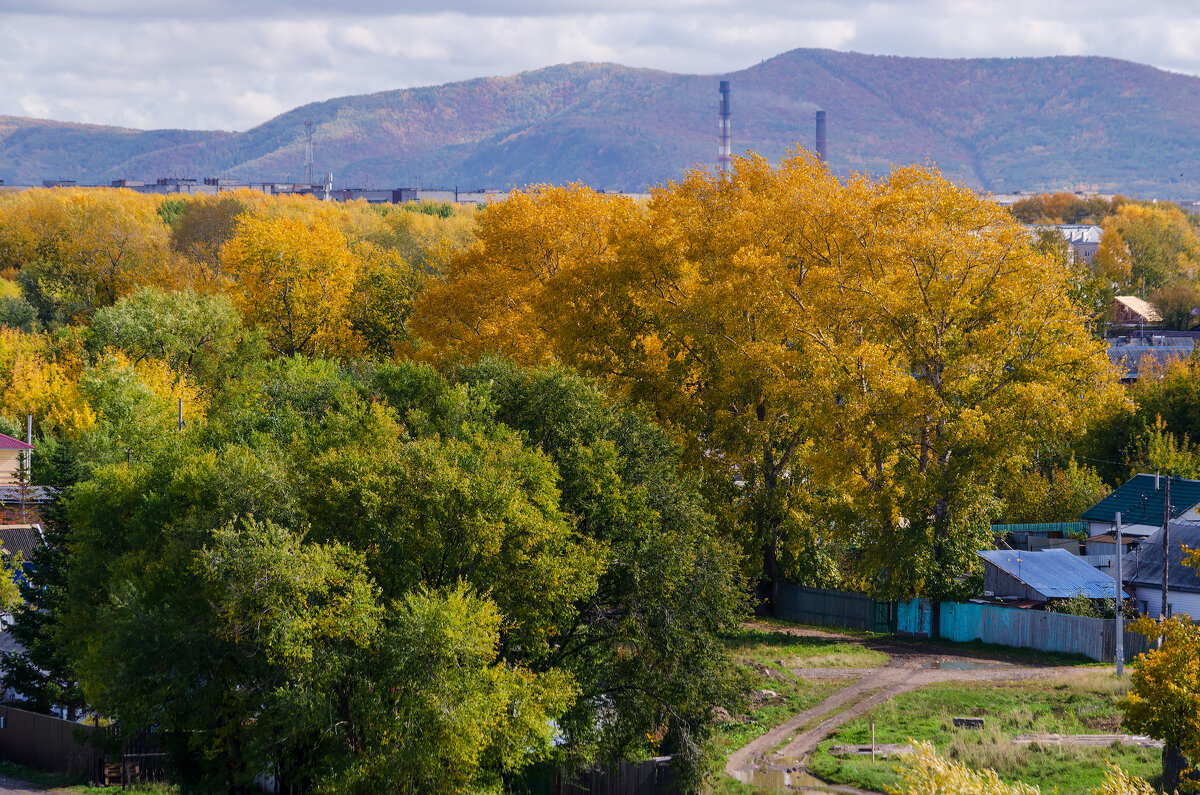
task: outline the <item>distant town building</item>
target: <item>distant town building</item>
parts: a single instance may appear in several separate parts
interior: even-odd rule
[[[42,186],[46,188],[69,187],[76,187],[77,183],[76,180],[64,179],[42,179]]]
[[[1057,225],[1035,225],[1030,228],[1038,232],[1046,230],[1057,231],[1064,239],[1068,245],[1068,253],[1073,261],[1082,261],[1090,265],[1098,249],[1103,232],[1102,228],[1096,225],[1078,224],[1059,224]]]

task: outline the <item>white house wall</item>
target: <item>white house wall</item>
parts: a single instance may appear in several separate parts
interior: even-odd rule
[[[1185,613],[1191,616],[1195,620],[1200,620],[1200,593],[1195,593],[1179,591],[1168,591],[1168,601],[1173,615]],[[1133,592],[1139,610],[1144,610],[1149,617],[1156,619],[1161,615],[1161,588],[1136,587]]]

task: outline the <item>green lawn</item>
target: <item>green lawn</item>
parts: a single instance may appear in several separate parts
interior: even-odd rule
[[[1119,732],[1120,712],[1115,703],[1128,685],[1106,670],[1076,670],[1049,679],[1005,682],[943,683],[900,695],[863,716],[845,724],[821,745],[810,761],[810,770],[822,778],[878,791],[898,783],[894,760],[872,762],[869,757],[834,758],[827,749],[834,745],[870,743],[870,722],[876,723],[876,743],[905,743],[908,739],[931,740],[941,754],[977,769],[994,768],[1006,781],[1020,780],[1063,795],[1085,792],[1102,780],[1108,762],[1116,763],[1129,772],[1152,781],[1161,774],[1161,754],[1157,749],[1014,746],[1010,741],[1017,735],[1038,732],[1066,734],[1109,733]],[[982,730],[955,729],[951,719],[956,716],[984,717],[987,726]]]
[[[887,654],[869,649],[857,642],[815,637],[800,637],[781,631],[742,628],[726,635],[725,642],[731,653],[738,659],[773,665],[781,663],[783,668],[791,669],[810,668],[870,668],[882,666],[890,660]]]
[[[8,776],[49,789],[49,795],[98,795],[122,791],[120,787],[97,787],[86,784],[86,777],[75,776],[59,773],[53,773],[7,761],[0,760],[0,772]],[[132,785],[123,791],[144,793],[148,795],[171,795],[177,792],[176,788],[163,784],[147,784],[145,785]]]

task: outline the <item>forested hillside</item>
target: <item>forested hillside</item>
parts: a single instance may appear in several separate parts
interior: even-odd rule
[[[815,109],[829,113],[830,162],[835,171],[884,173],[894,164],[934,161],[950,179],[995,192],[1086,188],[1156,198],[1200,197],[1200,146],[1192,132],[1200,125],[1200,80],[1118,60],[1090,57],[952,60],[887,57],[819,50],[795,50],[729,75],[680,75],[608,64],[569,64],[510,76],[340,98],[304,106],[241,133],[120,130],[5,117],[0,124],[0,180],[34,185],[44,178],[73,178],[82,182],[175,175],[236,177],[246,180],[302,179],[304,171],[304,120],[314,120],[317,172],[333,171],[338,186],[409,186],[502,187],[580,181],[598,188],[638,191],[680,176],[687,167],[714,162],[718,78],[732,80],[734,152],[751,150],[774,160],[794,145],[813,146]]]

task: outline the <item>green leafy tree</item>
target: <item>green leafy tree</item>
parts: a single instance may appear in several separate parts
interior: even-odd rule
[[[70,557],[65,547],[66,532],[58,522],[48,522],[45,527],[45,544],[37,548],[23,571],[20,587],[21,604],[13,612],[13,623],[7,630],[23,648],[23,652],[6,654],[0,662],[3,686],[17,692],[20,703],[26,708],[47,715],[55,708],[64,708],[67,719],[73,720],[82,714],[85,703],[77,678],[54,632],[64,598]]]
[[[521,770],[529,761],[545,758],[553,751],[554,720],[576,698],[571,678],[556,669],[539,675],[527,668],[505,664],[498,656],[505,617],[494,604],[461,586],[441,592],[420,588],[406,595],[389,615],[379,641],[373,674],[378,686],[355,694],[362,724],[355,738],[360,749],[356,761],[328,786],[334,792],[450,793],[500,790],[504,774]]]
[[[678,470],[679,451],[667,435],[636,413],[607,404],[602,393],[579,377],[557,368],[527,372],[506,361],[488,360],[457,372],[455,379],[486,388],[500,422],[519,430],[558,465],[563,510],[579,518],[579,531],[607,545],[608,562],[595,591],[579,602],[571,621],[559,630],[560,641],[547,660],[572,672],[583,694],[560,722],[576,761],[590,761],[589,754],[612,760],[648,753],[671,753],[685,780],[696,781],[702,776],[703,753],[712,729],[711,704],[732,703],[734,680],[719,633],[735,624],[744,610],[737,551],[714,536],[697,489]]]
[[[393,406],[361,396],[344,371],[324,361],[278,361],[215,425],[199,421],[126,461],[97,466],[65,502],[73,523],[69,598],[56,632],[92,706],[130,727],[161,726],[180,780],[197,791],[237,791],[266,770],[297,786],[361,793],[403,785],[419,792],[489,788],[552,751],[553,726],[577,698],[576,672],[553,658],[580,604],[586,604],[608,559],[605,543],[578,534],[561,507],[555,463],[496,421],[482,392],[450,387],[429,371],[420,376],[434,399]],[[446,432],[422,433],[439,416]]]
[[[1149,301],[1158,311],[1163,320],[1162,327],[1166,329],[1187,331],[1200,322],[1200,289],[1189,283],[1175,283],[1159,288],[1149,295]]]
[[[1165,792],[1175,792],[1186,777],[1191,778],[1200,759],[1200,631],[1186,615],[1158,621],[1144,617],[1130,626],[1152,640],[1162,637],[1162,645],[1140,657],[1132,673],[1130,691],[1123,701],[1124,727],[1163,740],[1163,783]]]
[[[189,283],[197,288],[220,289],[226,278],[221,263],[221,249],[236,233],[239,219],[249,208],[239,197],[223,194],[215,197],[193,197],[181,202],[177,212],[168,223],[171,228],[170,245],[191,267]]]
[[[227,376],[240,372],[242,360],[260,358],[266,353],[261,338],[243,327],[241,316],[228,298],[222,295],[200,295],[193,291],[167,292],[152,288],[144,288],[97,312],[90,325],[90,344],[96,352],[111,348],[125,352],[134,364],[146,359],[156,359],[206,385],[215,385]]]
[[[1029,523],[1075,521],[1085,511],[1106,496],[1109,490],[1094,469],[1071,458],[1065,467],[1052,467],[1046,474],[1035,469],[1001,481],[1000,497],[1004,503],[1004,521],[1012,523]]]

